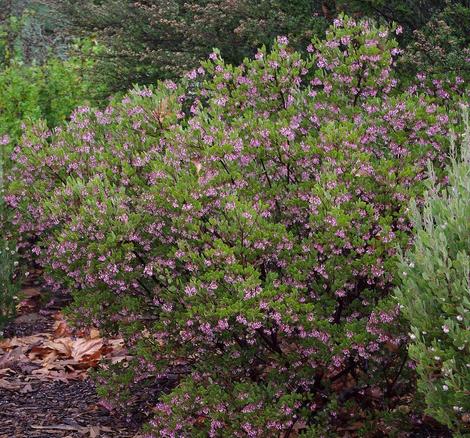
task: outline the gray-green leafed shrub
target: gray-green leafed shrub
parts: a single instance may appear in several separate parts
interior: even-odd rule
[[[449,182],[444,188],[437,185],[431,168],[428,189],[423,208],[419,211],[416,204],[411,205],[416,237],[413,248],[401,259],[400,268],[402,284],[397,293],[397,297],[411,326],[409,354],[417,363],[418,387],[425,400],[428,414],[447,426],[458,436],[470,434],[470,224],[470,130],[468,120],[468,109],[464,109],[465,131],[458,152],[454,153],[448,170]]]

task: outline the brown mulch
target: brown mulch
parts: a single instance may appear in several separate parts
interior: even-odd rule
[[[100,407],[93,383],[88,379],[83,381],[53,382],[37,381],[30,384],[25,393],[20,390],[6,390],[0,389],[0,438],[25,437],[38,438],[61,437],[75,438],[82,437],[117,437],[128,438],[136,436],[137,428],[135,424],[128,424],[122,419],[111,416],[108,411]]]
[[[0,338],[0,438],[49,438],[53,437],[74,438],[84,437],[95,438],[125,438],[138,437],[139,424],[134,420],[114,415],[102,406],[96,392],[94,384],[88,376],[88,368],[95,366],[103,357],[121,360],[125,357],[118,342],[111,343],[97,336],[78,338],[67,333],[64,320],[57,321],[59,309],[64,305],[64,297],[46,295],[36,284],[25,289],[25,299],[21,304],[18,317],[5,327]],[[48,302],[44,302],[45,295]]]

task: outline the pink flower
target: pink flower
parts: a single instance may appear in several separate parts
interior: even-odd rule
[[[10,139],[8,135],[6,134],[1,137],[0,138],[0,145],[7,145],[10,141]]]
[[[185,287],[185,291],[186,295],[190,296],[194,296],[197,292],[196,288],[192,285],[188,285]]]
[[[165,85],[168,90],[176,90],[177,88],[177,87],[176,83],[170,80],[166,80],[168,81],[165,81]]]

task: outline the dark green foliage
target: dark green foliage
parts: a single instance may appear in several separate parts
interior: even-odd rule
[[[444,0],[338,0],[330,3],[336,3],[336,8],[340,10],[345,10],[349,12],[366,16],[390,23],[395,22],[403,27],[408,38],[412,37],[412,32],[423,27],[435,14],[440,12],[447,4],[451,4],[466,3],[466,1],[454,1],[448,2]]]
[[[197,65],[199,59],[206,57],[213,47],[217,47],[228,62],[239,65],[245,56],[252,56],[263,43],[269,48],[275,36],[286,34],[295,48],[303,50],[312,36],[324,34],[326,24],[332,21],[339,13],[344,12],[357,17],[368,17],[387,24],[396,23],[404,29],[399,43],[403,46],[411,43],[413,47],[410,60],[428,59],[427,66],[437,62],[441,69],[461,69],[461,62],[453,59],[468,43],[468,38],[462,37],[465,32],[470,3],[466,0],[449,1],[439,0],[324,0],[263,0],[254,2],[249,0],[149,0],[141,2],[126,0],[99,1],[93,0],[70,0],[66,2],[57,2],[58,8],[72,23],[73,33],[95,37],[107,48],[97,55],[97,71],[105,82],[114,90],[125,90],[135,83],[152,84],[158,79],[175,78]],[[429,46],[436,47],[436,53],[427,55]],[[436,35],[436,25],[441,32]],[[408,67],[406,72],[415,72]],[[447,23],[443,28],[441,21]]]
[[[97,1],[91,0],[71,0],[58,6],[67,13],[79,34],[95,35],[108,49],[99,54],[99,71],[115,91],[129,88],[134,83],[146,84],[153,83],[158,79],[173,78],[198,65],[200,59],[206,57],[213,48],[217,47],[228,62],[238,64],[247,56],[252,56],[262,44],[270,46],[276,35],[287,35],[301,47],[305,47],[313,35],[324,33],[327,22],[320,13],[319,2],[302,0],[263,0],[255,2],[248,0],[154,0],[142,2],[127,0]]]
[[[413,33],[413,39],[409,45],[401,65],[411,73],[423,72],[434,77],[447,77],[451,75],[459,75],[467,82],[470,78],[470,8],[463,5],[448,5],[444,10],[435,16],[424,26]]]

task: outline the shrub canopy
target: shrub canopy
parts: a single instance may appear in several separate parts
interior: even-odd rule
[[[170,81],[153,88],[137,88],[121,101],[100,112],[84,107],[76,110],[66,128],[49,131],[41,124],[29,130],[14,153],[17,176],[7,200],[16,210],[16,220],[23,234],[37,243],[33,249],[49,273],[50,285],[68,289],[75,295],[74,313],[82,323],[92,322],[106,331],[123,334],[136,361],[126,371],[112,366],[104,379],[109,395],[122,402],[130,390],[162,379],[172,383],[156,407],[157,414],[148,427],[158,436],[269,436],[301,430],[311,435],[340,433],[339,428],[360,424],[358,433],[389,431],[383,412],[399,418],[398,407],[410,390],[405,335],[398,330],[398,307],[389,297],[396,274],[397,247],[406,247],[409,241],[408,200],[422,193],[427,161],[442,169],[447,148],[448,110],[442,105],[448,96],[416,88],[399,92],[392,68],[399,51],[390,29],[340,16],[328,31],[325,40],[314,39],[304,56],[290,48],[286,37],[279,37],[271,52],[264,49],[238,67],[225,64],[217,50],[179,86]]]

